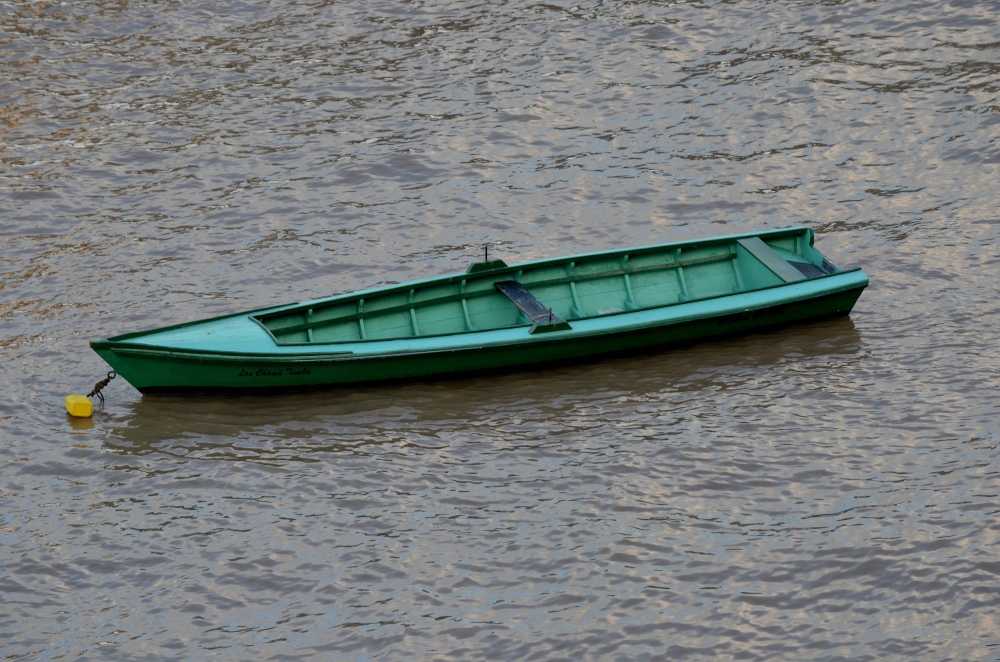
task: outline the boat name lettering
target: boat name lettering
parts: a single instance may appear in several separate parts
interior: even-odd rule
[[[276,369],[268,368],[260,368],[255,371],[252,369],[242,368],[236,377],[259,377],[282,376],[288,375],[293,376],[308,375],[312,373],[310,368],[280,368]]]
[[[777,316],[783,314],[786,309],[785,305],[761,310],[750,311],[728,315],[719,318],[718,325],[721,326],[742,322]]]

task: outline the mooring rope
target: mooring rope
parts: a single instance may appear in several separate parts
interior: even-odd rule
[[[116,371],[111,371],[107,373],[107,377],[99,381],[95,384],[93,390],[86,397],[92,397],[96,395],[100,400],[100,402],[103,406],[105,400],[104,396],[101,393],[102,389],[108,385],[110,381],[116,377]]]

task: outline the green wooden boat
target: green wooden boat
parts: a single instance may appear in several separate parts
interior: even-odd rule
[[[869,280],[861,269],[841,270],[813,247],[813,232],[806,227],[578,255],[507,266],[501,259],[472,264],[467,272],[118,336],[90,344],[127,381],[144,393],[164,391],[284,389],[369,382],[539,366],[650,347],[683,343],[850,312]]]

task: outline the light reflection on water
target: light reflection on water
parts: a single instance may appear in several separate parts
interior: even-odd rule
[[[0,651],[28,659],[75,655],[130,659],[182,657],[362,659],[995,659],[997,598],[997,314],[997,37],[989,5],[924,3],[550,3],[74,4],[0,3],[0,195],[6,211],[0,234],[0,562]],[[862,266],[873,279],[851,317],[683,348],[540,371],[269,396],[142,396],[118,379],[111,383],[107,407],[88,421],[66,419],[61,398],[88,389],[107,369],[85,343],[119,333],[465,269],[487,242],[508,262],[796,224],[815,228],[818,248],[844,267]]]

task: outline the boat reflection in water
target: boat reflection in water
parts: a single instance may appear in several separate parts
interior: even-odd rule
[[[682,421],[684,411],[704,410],[704,391],[730,389],[756,381],[764,388],[782,382],[778,389],[792,395],[804,388],[819,390],[826,388],[829,373],[858,360],[863,348],[860,335],[850,317],[802,324],[731,339],[700,343],[680,351],[656,351],[539,371],[501,374],[486,379],[468,377],[283,394],[163,394],[138,398],[124,413],[99,424],[108,432],[103,447],[119,454],[136,455],[159,453],[190,458],[272,463],[315,461],[330,453],[366,454],[379,452],[378,446],[406,445],[433,448],[502,431],[513,419],[533,429],[546,429],[554,422],[568,430],[628,417],[623,411],[608,415],[607,409],[643,405]],[[530,430],[522,436],[533,443],[559,443],[558,439],[533,439]],[[648,411],[635,419],[649,420]]]

